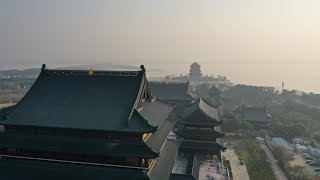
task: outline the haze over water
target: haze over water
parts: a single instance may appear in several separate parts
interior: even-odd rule
[[[286,89],[293,89],[302,90],[306,92],[313,92],[320,93],[320,83],[318,83],[320,78],[319,65],[317,64],[248,64],[250,63],[242,64],[238,63],[234,64],[226,63],[228,64],[220,63],[215,64],[211,63],[203,63],[200,62],[203,75],[209,75],[213,74],[214,76],[221,75],[227,76],[234,84],[242,84],[262,86],[271,86],[280,89],[282,81],[284,81]],[[178,76],[187,74],[190,68],[189,67],[192,62],[189,64],[150,64],[146,67],[153,69],[159,68],[162,71],[155,71],[151,70],[150,74],[153,76],[157,76],[172,75]]]
[[[235,83],[280,87],[283,80],[287,89],[297,89],[316,92],[320,93],[320,86],[317,82],[320,78],[319,65],[320,61],[320,0],[303,1],[299,0],[231,0],[227,1],[217,0],[174,0],[153,1],[145,0],[106,0],[57,0],[53,1],[43,0],[0,0],[0,66],[19,68],[38,67],[43,63],[56,67],[76,64],[91,64],[105,62],[120,64],[136,65],[145,64],[148,69],[162,69],[162,71],[150,71],[152,75],[156,76],[172,74],[178,75],[188,73],[189,65],[194,61],[199,61],[204,74],[225,75]]]

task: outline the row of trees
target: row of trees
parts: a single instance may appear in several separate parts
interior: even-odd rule
[[[274,146],[273,153],[274,155],[278,161],[279,166],[282,167],[283,170],[285,170],[292,180],[307,180],[310,178],[306,177],[306,176],[304,172],[304,167],[300,166],[293,166],[295,167],[290,166],[288,162],[294,158],[292,156],[284,147],[280,146],[276,146],[275,148]]]
[[[244,141],[245,151],[247,155],[246,162],[246,166],[249,173],[250,179],[269,180],[274,180],[276,179],[271,168],[266,159],[267,159],[265,154],[263,150],[260,148],[259,144],[255,143],[254,140],[249,137],[245,137]]]
[[[249,131],[254,129],[254,127],[251,123],[244,121],[242,121],[234,119],[225,119],[224,121],[223,119],[222,127],[224,131],[232,131],[243,130],[247,130]]]

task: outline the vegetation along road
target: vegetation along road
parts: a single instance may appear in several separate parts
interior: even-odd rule
[[[270,165],[277,179],[278,180],[288,180],[288,179],[285,174],[282,170],[277,163],[277,161],[273,155],[270,149],[265,144],[261,144],[261,148],[265,151],[266,154],[268,159],[269,159]]]

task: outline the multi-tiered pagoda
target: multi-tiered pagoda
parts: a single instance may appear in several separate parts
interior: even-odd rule
[[[179,179],[183,177],[188,177],[196,179],[199,179],[200,162],[204,160],[211,160],[216,159],[217,161],[221,161],[221,152],[227,149],[218,143],[218,139],[223,137],[225,135],[219,131],[219,127],[222,123],[219,119],[219,114],[217,109],[209,104],[201,98],[194,102],[189,105],[186,105],[183,111],[177,124],[174,129],[174,133],[184,138],[179,149],[179,154],[176,159],[174,167],[172,173],[171,179]]]
[[[215,157],[217,161],[221,161],[221,151],[227,150],[217,142],[224,134],[220,132],[220,128],[221,122],[219,118],[219,113],[217,107],[213,106],[203,99],[194,100],[188,93],[188,87],[189,83],[185,82],[153,82],[150,83],[151,91],[153,95],[168,102],[173,103],[176,105],[170,116],[178,119],[177,123],[174,128],[174,132],[177,136],[176,141],[180,142],[180,146],[175,153],[175,160],[168,160],[168,166],[172,166],[172,173],[169,180],[192,179],[199,179],[200,175],[200,162],[206,159],[213,160]]]
[[[167,142],[166,137],[176,122],[167,118],[174,106],[156,98],[151,95],[143,65],[140,71],[120,71],[48,70],[44,65],[38,78],[29,91],[17,105],[0,110],[0,178],[13,180],[24,179],[40,180],[73,179],[82,180],[86,179],[103,180],[107,179],[118,180],[123,179],[138,180],[157,179],[157,177],[169,177],[171,170],[167,168],[166,160],[170,155],[170,149],[177,149],[178,142]]]
[[[191,64],[190,67],[189,77],[194,78],[200,78],[202,77],[201,68],[200,64],[197,62],[195,62]]]

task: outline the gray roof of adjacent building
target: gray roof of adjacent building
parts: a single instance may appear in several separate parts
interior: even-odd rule
[[[152,95],[160,99],[167,101],[191,101],[195,99],[188,93],[189,86],[189,83],[187,82],[149,82],[149,85],[151,92]]]

